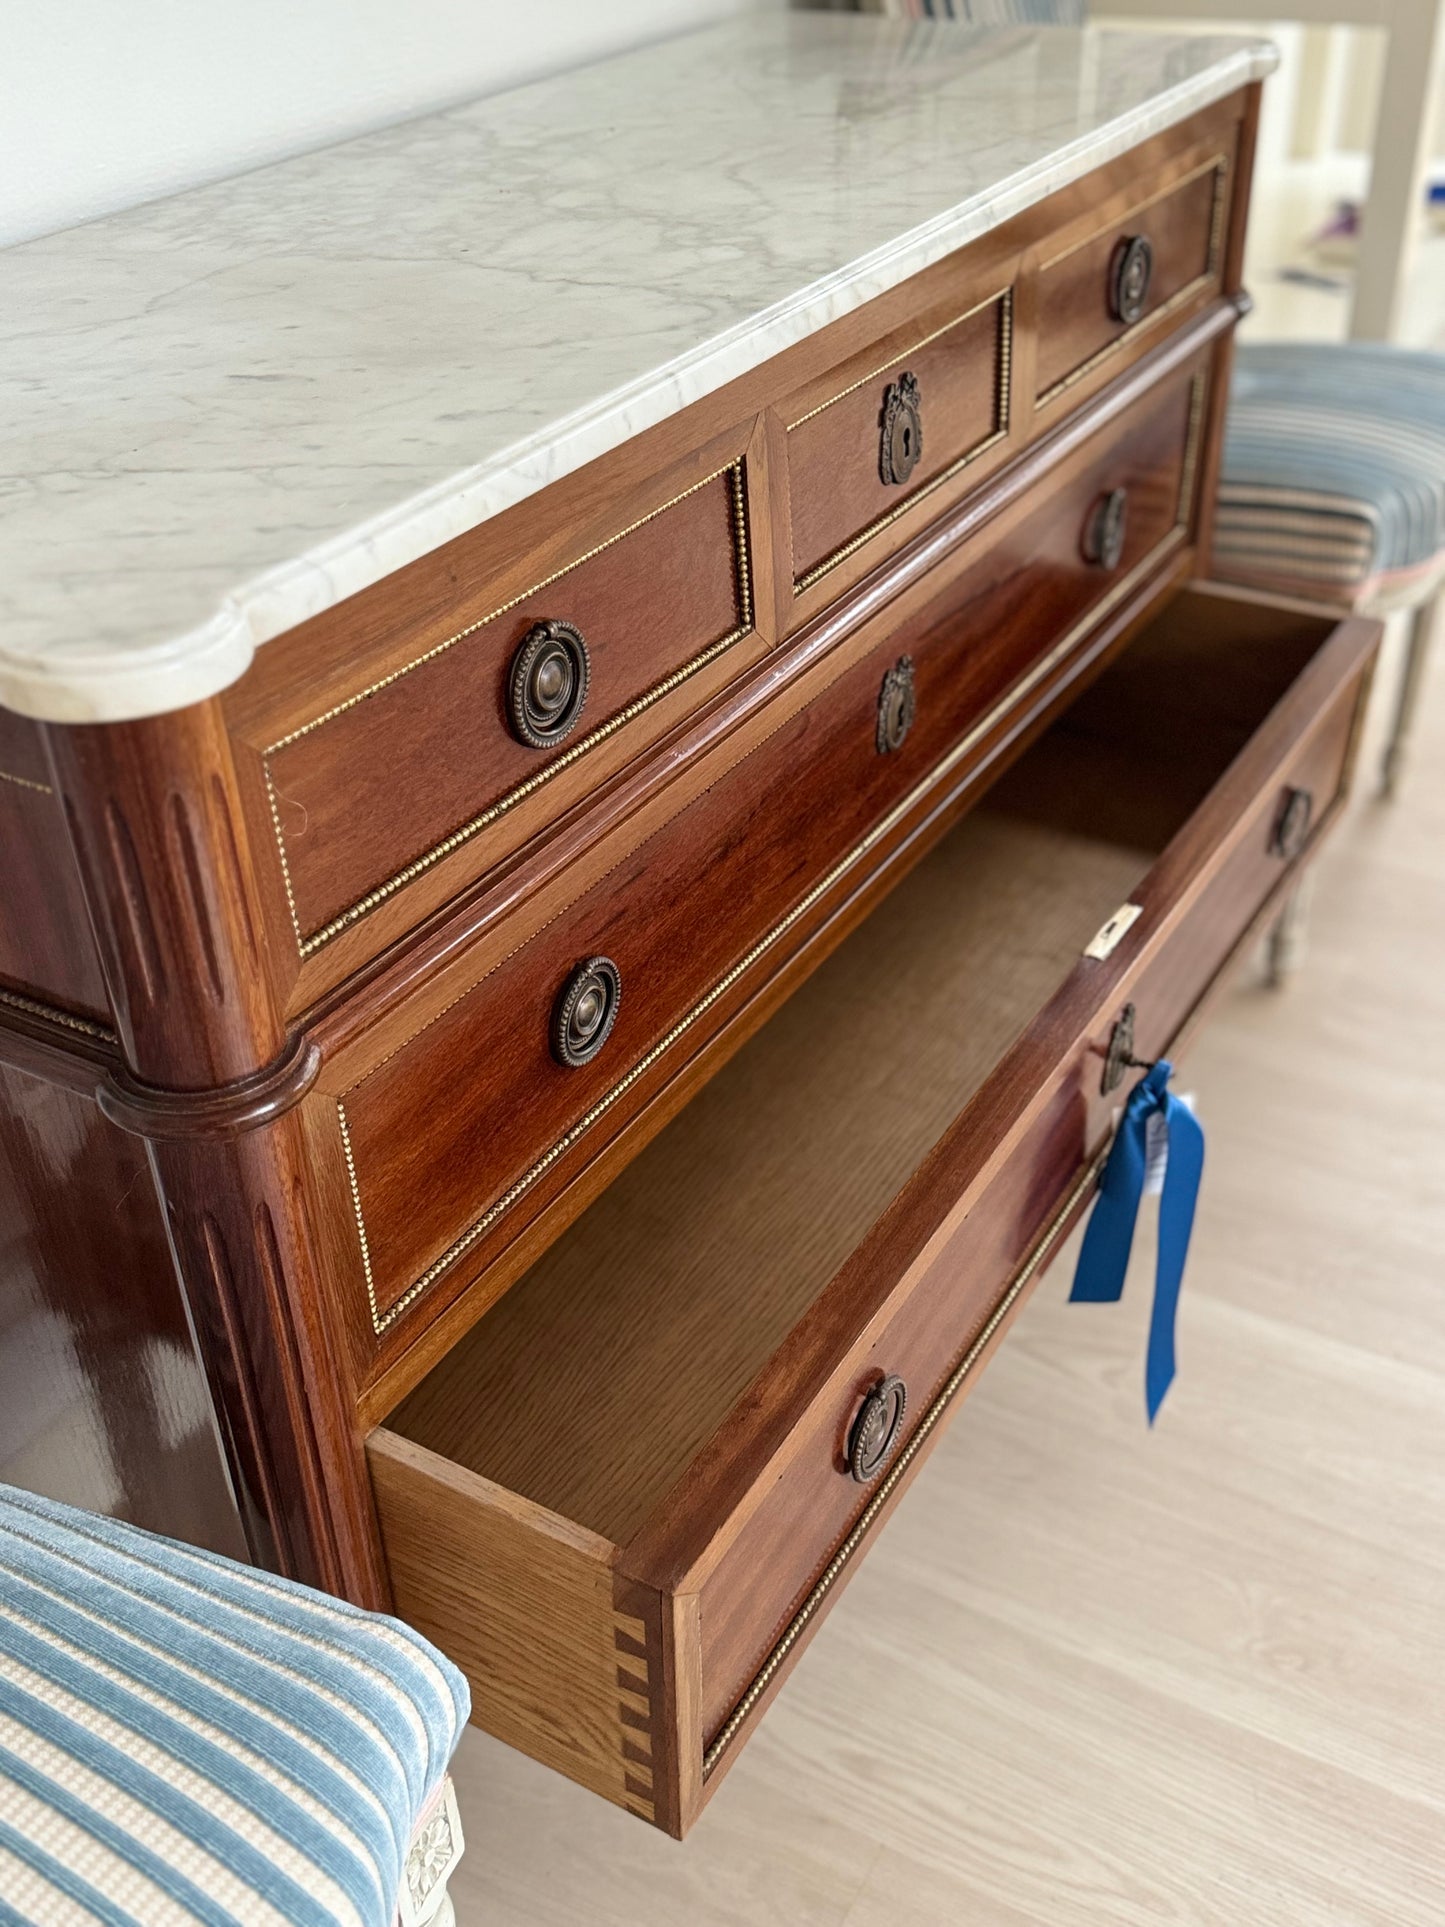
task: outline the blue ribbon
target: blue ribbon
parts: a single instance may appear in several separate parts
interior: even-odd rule
[[[1156,1276],[1145,1372],[1146,1407],[1151,1426],[1176,1373],[1175,1329],[1177,1309],[1203,1166],[1204,1140],[1200,1125],[1189,1109],[1167,1090],[1173,1067],[1162,1059],[1147,1070],[1130,1095],[1100,1182],[1098,1195],[1086,1230],[1069,1302],[1116,1302],[1121,1299],[1146,1172],[1148,1123],[1152,1116],[1161,1114],[1167,1135],[1168,1155],[1159,1218]]]

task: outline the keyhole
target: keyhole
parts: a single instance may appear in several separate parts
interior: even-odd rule
[[[905,457],[911,454],[912,450],[911,435],[911,427],[906,425],[904,430],[903,439],[903,448]]]

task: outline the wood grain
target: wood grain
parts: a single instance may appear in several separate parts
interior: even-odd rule
[[[794,580],[816,581],[835,555],[885,517],[893,517],[913,498],[1008,430],[1011,333],[1010,289],[963,315],[920,317],[906,342],[880,342],[830,376],[829,392],[814,400],[812,388],[784,406],[791,541],[789,564]],[[918,384],[924,445],[916,468],[903,485],[885,483],[880,477],[880,431],[886,391],[907,372]]]
[[[1229,673],[1267,657],[1260,638],[1287,618],[1231,597],[1198,593],[1163,614],[1093,689],[1079,730],[1066,718],[1015,768],[990,809],[964,822],[552,1250],[403,1403],[388,1429],[622,1548],[619,1570],[630,1586],[660,1600],[699,1595],[700,1675],[687,1654],[672,1656],[703,1745],[727,1725],[713,1749],[725,1768],[811,1637],[822,1613],[767,1656],[863,1502],[844,1475],[843,1442],[860,1394],[880,1370],[901,1370],[928,1402],[971,1339],[991,1350],[990,1306],[1016,1307],[1009,1283],[1050,1215],[1083,1201],[1078,1175],[1108,1133],[1098,1063],[1123,997],[1139,1000],[1139,1049],[1156,1054],[1193,1015],[1242,935],[1290,880],[1269,841],[1281,781],[1315,783],[1325,821],[1343,773],[1373,630],[1298,613],[1271,672]],[[1140,885],[1146,852],[1106,840],[1097,858],[1083,839],[1109,817],[1121,788],[1167,846]],[[1145,907],[1138,938],[1104,964],[1076,961],[1088,937],[1128,893]],[[664,1823],[683,1831],[697,1812],[680,1776],[689,1741],[674,1712],[656,1761],[668,1770]],[[1033,781],[1063,742],[1069,782]],[[1074,734],[1100,749],[1081,763],[1067,740]],[[1028,805],[1023,817],[1005,814],[1011,791]],[[1150,701],[1167,669],[1169,702]],[[1197,750],[1177,753],[1198,720]],[[1131,767],[1107,753],[1129,743]]]
[[[466,1671],[474,1694],[474,1716],[504,1739],[614,1802],[651,1817],[651,1771],[624,1753],[623,1706],[639,1715],[644,1743],[651,1730],[647,1658],[619,1647],[611,1568],[615,1549],[601,1539],[383,1429],[369,1441],[368,1454],[398,1611]]]
[[[218,1446],[210,1395],[167,1244],[163,1213],[142,1145],[105,1121],[90,1098],[0,1065],[0,1480],[234,1556],[245,1557],[245,1544]]]
[[[634,830],[617,863],[431,1022],[413,1018],[414,1033],[340,1094],[368,1252],[369,1300],[379,1327],[436,1286],[451,1263],[473,1274],[656,1089],[767,973],[774,971],[828,912],[828,897],[809,903],[834,866],[856,849],[1011,691],[1021,707],[1040,689],[1039,633],[1054,635],[1058,671],[1084,642],[1089,610],[1108,603],[1184,531],[1178,521],[1195,391],[1187,374],[1140,402],[1065,477],[1052,500],[984,545],[979,559],[915,617],[879,623],[880,641],[864,653],[841,651],[773,707],[757,746],[712,780],[700,769],[698,798],[645,839]],[[604,1052],[584,1069],[561,1069],[549,1052],[549,1014],[568,973],[582,957],[612,957],[623,975],[622,1011]],[[882,678],[901,654],[913,661],[919,715],[901,751],[883,757],[876,749],[876,711]],[[1102,490],[1127,487],[1131,510],[1123,558],[1113,573],[1084,560],[1080,535]],[[679,1023],[692,1029],[668,1056],[657,1048]],[[777,942],[770,936],[802,906],[807,913]],[[489,1128],[496,1115],[509,1119],[505,1134]],[[689,1015],[710,998],[704,1022]],[[776,714],[811,695],[790,717]],[[764,939],[769,954],[748,961]]]
[[[0,708],[0,872],[4,881],[4,914],[0,916],[0,988],[108,1024],[109,1007],[98,955],[38,724]]]
[[[457,1905],[525,1927],[558,1927],[582,1917],[666,1927],[776,1917],[817,1927],[861,1927],[880,1918],[1043,1927],[1158,1927],[1159,1921],[1290,1923],[1290,1927],[1435,1927],[1445,1908],[1438,1844],[1445,1801],[1445,1675],[1438,1523],[1445,1492],[1439,1421],[1445,1346],[1436,1272],[1445,1219],[1436,1155],[1445,1109],[1425,1041],[1441,1037],[1445,883],[1436,857],[1445,825],[1445,675],[1430,679],[1404,795],[1387,811],[1363,796],[1321,863],[1307,964],[1282,997],[1249,972],[1222,1000],[1187,1063],[1209,1133],[1209,1166],[1181,1312],[1182,1375],[1152,1433],[1141,1422],[1141,1369],[1154,1249],[1144,1234],[1119,1308],[1066,1304],[1076,1245],[1062,1253],[980,1386],[681,1854],[472,1730],[454,1767],[465,1811],[485,1812],[496,1846],[458,1874]]]
[[[1202,162],[1174,187],[1162,190],[1156,177],[1144,176],[1145,196],[1128,207],[1104,206],[1099,226],[1080,242],[1061,238],[1059,251],[1048,255],[1038,270],[1036,384],[1040,403],[1050,402],[1104,356],[1121,347],[1132,331],[1147,331],[1187,297],[1219,279],[1231,176],[1228,155]],[[1145,237],[1152,245],[1152,268],[1144,314],[1132,325],[1117,318],[1111,305],[1113,267],[1121,245],[1134,237]]]
[[[657,731],[657,717],[646,717],[655,691],[689,676],[693,665],[751,638],[742,660],[757,654],[743,524],[740,517],[742,473],[726,469],[663,503],[612,542],[493,614],[458,601],[453,636],[434,643],[425,632],[413,635],[413,661],[370,694],[316,720],[269,751],[265,766],[298,942],[305,948],[323,942],[336,921],[391,890],[400,872],[418,873],[439,849],[483,832],[498,853],[515,840],[501,820],[510,804],[589,752],[584,746],[626,729],[610,759],[639,750]],[[587,697],[571,737],[550,752],[519,742],[508,720],[506,694],[513,656],[534,623],[562,619],[580,630],[591,662]]]
[[[270,915],[282,931],[293,921],[264,769],[270,749],[341,705],[360,748],[344,767],[367,769],[375,698],[398,671],[413,688],[456,680],[439,669],[419,682],[408,666],[604,544],[678,490],[745,454],[749,551],[755,564],[757,645],[730,649],[587,757],[588,775],[570,765],[480,833],[448,841],[476,817],[475,729],[491,728],[492,691],[467,687],[467,723],[448,738],[455,703],[421,700],[399,736],[405,764],[381,813],[405,819],[434,809],[421,850],[353,896],[361,869],[384,869],[417,841],[386,821],[353,821],[357,808],[344,779],[327,788],[325,806],[344,827],[339,857],[312,836],[303,764],[322,783],[328,755],[319,742],[287,754],[304,778],[295,794],[283,783],[276,796],[288,840],[300,840],[316,893],[301,928],[313,938],[332,924],[311,920],[365,902],[366,911],[303,955],[294,940],[270,959],[272,981],[288,1010],[298,1013],[555,823],[632,757],[714,697],[780,634],[812,619],[1054,424],[1035,421],[1029,396],[1010,414],[1009,434],[937,488],[913,490],[899,514],[802,595],[794,595],[784,453],[798,398],[838,392],[838,372],[901,348],[1014,283],[1019,259],[1120,196],[1138,201],[1141,182],[1171,179],[1203,145],[1233,147],[1244,96],[1221,102],[1145,143],[974,244],[581,470],[294,632],[283,651],[262,652],[246,678],[222,699]],[[1145,327],[1076,387],[1081,404],[1165,338],[1166,328]],[[344,884],[337,871],[352,840],[377,847]],[[943,450],[967,431],[946,412],[931,445]],[[1202,287],[1199,302],[1170,314],[1170,326],[1185,326],[1208,301]],[[1016,338],[1022,365],[1032,365],[1032,348]],[[1019,315],[1036,311],[1020,290]]]
[[[977,812],[917,869],[400,1407],[391,1423],[409,1436],[621,1544],[632,1537],[897,1191],[907,1180],[1098,928],[1148,867],[1147,853],[1003,821]],[[505,1428],[487,1422],[502,1403],[510,1416]]]

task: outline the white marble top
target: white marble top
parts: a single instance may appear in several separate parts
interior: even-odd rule
[[[0,704],[49,720],[115,720],[177,708],[216,692],[243,674],[257,647],[707,393],[1156,131],[1271,70],[1273,49],[1246,39],[1064,30],[975,30],[832,14],[753,16],[0,252],[0,433],[6,440],[0,537]]]

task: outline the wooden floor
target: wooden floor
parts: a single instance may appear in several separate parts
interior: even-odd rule
[[[681,1848],[473,1731],[462,1745],[457,1776],[471,1848],[453,1885],[461,1927],[863,1927],[1024,1927],[1217,1923],[1222,1927],[1439,1927],[1445,1920],[1445,648],[1435,661],[1401,798],[1390,808],[1362,798],[1322,864],[1305,971],[1283,996],[1243,981],[1185,1067],[1209,1135],[1205,1190],[1181,1313],[1181,1376],[1152,1435],[1144,1425],[1141,1361],[1151,1279],[1141,1250],[1122,1308],[1066,1305],[1072,1251],[1055,1266],[699,1825]]]

